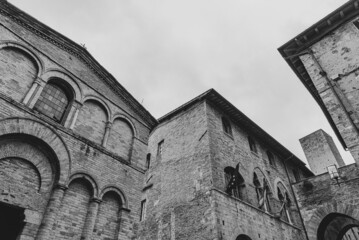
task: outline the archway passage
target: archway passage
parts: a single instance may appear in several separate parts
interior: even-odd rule
[[[6,204],[0,203],[0,233],[1,239],[12,240],[16,240],[21,233],[22,230],[24,226],[24,220],[25,216],[24,213],[24,209],[20,208],[16,208]]]
[[[251,240],[251,238],[246,235],[242,234],[240,235],[235,239],[238,240]]]
[[[331,213],[324,217],[319,225],[317,233],[317,239],[320,240],[359,240],[359,236],[358,232],[359,228],[359,221],[347,215],[342,214],[338,213]]]

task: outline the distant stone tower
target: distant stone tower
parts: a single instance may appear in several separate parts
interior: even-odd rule
[[[341,167],[345,165],[345,164],[331,136],[321,129],[320,129],[304,137],[299,140],[301,144],[303,150],[307,159],[311,169],[315,175],[321,174],[327,171],[326,168],[331,165],[335,164],[337,167]]]

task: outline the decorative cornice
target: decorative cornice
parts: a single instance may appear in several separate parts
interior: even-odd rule
[[[38,36],[51,43],[70,54],[76,57],[81,61],[95,74],[103,81],[107,84],[110,89],[111,89],[127,104],[152,128],[157,125],[157,121],[134,97],[103,67],[92,56],[85,48],[59,33],[25,13],[6,1],[0,1],[0,14],[8,17],[20,25]]]

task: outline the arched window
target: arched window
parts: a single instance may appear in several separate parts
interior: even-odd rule
[[[267,153],[268,160],[270,165],[274,167],[275,166],[275,162],[273,153],[272,152],[268,150]]]
[[[60,123],[63,123],[69,106],[73,99],[73,93],[67,85],[61,82],[56,79],[56,84],[55,80],[51,80],[47,83],[42,91],[40,96],[35,104],[34,109],[40,112],[50,118]]]
[[[230,123],[228,119],[224,117],[222,117],[222,121],[223,131],[228,134],[228,135],[233,136],[232,133],[232,129]]]
[[[277,187],[278,198],[281,204],[281,207],[279,213],[278,213],[280,218],[292,224],[292,222],[290,214],[290,208],[291,202],[288,193],[283,189],[282,191],[280,187]]]
[[[250,149],[252,152],[257,153],[257,149],[255,141],[249,136],[248,137],[248,141]]]
[[[243,189],[245,186],[244,180],[243,178],[238,171],[238,164],[236,168],[236,169],[232,167],[227,167],[224,169],[225,177],[225,185],[226,193],[227,193],[232,196],[241,199],[243,199]]]

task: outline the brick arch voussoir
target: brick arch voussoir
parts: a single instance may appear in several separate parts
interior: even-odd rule
[[[96,179],[87,173],[83,172],[76,172],[72,174],[67,183],[66,186],[69,186],[71,182],[77,179],[83,179],[89,183],[91,187],[92,193],[92,197],[98,199],[99,197],[99,192],[98,188],[97,179]]]
[[[14,41],[0,41],[0,51],[1,49],[10,48],[14,48],[19,50],[25,53],[31,57],[34,62],[35,60],[36,64],[37,68],[38,68],[37,77],[40,77],[42,74],[44,70],[44,64],[41,58],[35,52],[31,50],[27,47],[21,43]]]
[[[359,220],[359,211],[357,210],[355,205],[348,204],[344,203],[337,203],[337,201],[333,201],[330,203],[328,203],[315,210],[312,215],[310,219],[306,225],[309,226],[307,229],[308,236],[310,240],[316,240],[317,238],[317,234],[318,228],[323,219],[329,214],[332,213],[338,213],[354,218],[355,220]]]
[[[48,144],[55,154],[58,160],[59,168],[59,173],[58,184],[64,184],[67,182],[71,168],[71,160],[70,155],[65,143],[62,138],[62,137],[57,134],[55,130],[41,122],[33,119],[21,118],[9,118],[0,120],[0,136],[11,134],[26,134],[37,138]]]
[[[102,199],[105,194],[109,192],[115,192],[121,200],[122,207],[124,208],[128,208],[128,204],[127,199],[123,191],[119,188],[111,185],[107,185],[101,190],[99,198]]]

